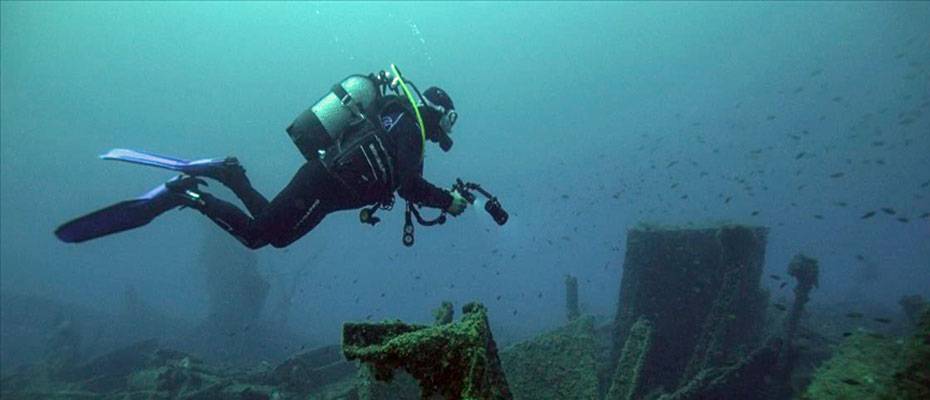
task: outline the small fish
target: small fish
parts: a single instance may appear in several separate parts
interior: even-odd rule
[[[804,157],[807,153],[802,151],[795,156],[795,160],[798,160]]]
[[[909,221],[909,219],[905,217],[898,217],[897,220],[902,223],[908,223]]]
[[[810,73],[810,77],[814,77],[819,75],[824,71],[821,69],[816,69]]]
[[[681,196],[680,195],[680,199],[684,200],[688,199],[688,195],[686,194]]]
[[[862,216],[861,215],[860,219],[866,219],[870,218],[876,214],[876,212],[874,211],[871,211],[867,212]]]
[[[773,275],[769,275],[770,278],[774,280],[781,280],[781,277],[777,275],[771,274]]]
[[[894,209],[890,208],[881,208],[881,210],[885,213],[889,215],[895,215],[896,213],[896,211]]]
[[[751,214],[751,216],[755,216],[759,215],[760,211],[756,210],[757,211],[753,211]]]
[[[886,337],[885,335],[877,333],[869,333],[868,336],[875,339],[885,339]]]
[[[822,215],[816,214],[813,217],[816,219],[821,220],[825,218]]]
[[[924,213],[920,215],[920,218],[925,219],[930,218],[930,213]]]
[[[842,335],[844,337],[848,337],[852,335],[852,332],[843,332]]]
[[[779,289],[783,289],[784,287],[788,285],[788,282],[782,282],[782,283],[779,287]]]
[[[862,313],[856,312],[850,312],[845,315],[847,318],[858,319],[863,317],[864,316]]]
[[[844,176],[845,174],[842,172],[838,172],[830,175],[830,178],[839,178]]]
[[[837,201],[839,202],[834,202],[834,205],[841,207],[845,207],[849,204],[848,203],[841,201]]]
[[[776,116],[772,115],[770,115],[765,118],[769,121],[775,120],[776,118]]]
[[[728,196],[724,201],[724,204],[728,204],[732,199],[732,196]]]
[[[666,168],[669,168],[677,164],[679,162],[676,160],[674,161],[672,161],[668,164],[667,164]]]
[[[884,145],[886,143],[883,141],[874,141],[870,144],[874,147],[879,147]]]
[[[865,260],[864,256],[860,254],[857,254],[856,257],[858,260],[863,261]]]
[[[927,181],[922,183],[920,186],[922,188],[930,187],[930,180]]]
[[[774,303],[773,306],[774,307],[779,310],[782,311],[786,311],[787,309],[787,307],[785,305],[777,303]]]
[[[889,324],[893,321],[887,318],[874,318],[873,320],[876,322],[884,324]]]
[[[843,100],[843,97],[839,96],[837,96],[832,98],[832,101],[837,102],[839,102]]]
[[[860,384],[862,383],[857,380],[849,378],[845,378],[847,379],[842,379],[842,382],[847,384],[850,385],[862,385]]]
[[[570,196],[567,194],[562,194],[561,197],[563,199],[569,199]]]

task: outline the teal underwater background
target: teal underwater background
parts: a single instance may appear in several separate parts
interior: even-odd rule
[[[317,229],[288,248],[258,250],[259,269],[275,292],[289,282],[297,287],[288,327],[321,343],[337,343],[342,321],[391,318],[430,322],[429,310],[443,300],[485,302],[497,337],[507,344],[564,322],[563,274],[578,275],[583,311],[608,318],[615,310],[627,230],[642,222],[673,225],[737,222],[771,227],[765,271],[782,275],[792,255],[801,251],[821,260],[821,282],[813,303],[871,302],[893,309],[901,294],[930,294],[930,35],[930,2],[631,3],[596,2],[444,3],[145,3],[7,2],[0,2],[0,290],[4,295],[30,294],[112,313],[129,286],[148,304],[165,313],[191,319],[204,316],[207,304],[203,271],[198,266],[203,237],[220,231],[191,209],[168,213],[144,228],[79,245],[60,244],[51,233],[62,222],[102,206],[141,194],[172,176],[165,171],[99,160],[95,156],[117,146],[192,158],[236,155],[244,164],[254,185],[270,198],[288,182],[303,160],[283,130],[297,115],[348,74],[379,71],[394,62],[421,87],[439,85],[450,93],[460,114],[450,154],[431,146],[426,155],[425,178],[447,187],[458,177],[479,182],[496,194],[511,213],[510,223],[500,228],[481,210],[471,210],[442,227],[417,229],[417,245],[409,250],[401,245],[402,210],[383,213],[384,221],[374,228],[359,224],[355,211],[330,215]],[[863,220],[863,213],[883,208],[895,210]],[[775,298],[789,291],[767,280]],[[208,190],[230,199],[232,194],[212,185]]]

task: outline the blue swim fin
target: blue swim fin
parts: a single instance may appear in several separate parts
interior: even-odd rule
[[[199,198],[196,189],[196,184],[204,184],[201,180],[191,177],[178,176],[135,199],[120,202],[77,218],[66,223],[57,228],[54,233],[62,241],[68,243],[78,243],[108,235],[136,228],[147,224],[160,214],[177,207],[193,205]],[[175,185],[173,189],[169,189],[167,185]]]
[[[141,151],[116,148],[100,156],[101,159],[108,160],[115,160],[167,169],[195,176],[209,175],[208,171],[213,168],[220,167],[230,162],[239,163],[233,158],[213,158],[194,160],[188,160]]]

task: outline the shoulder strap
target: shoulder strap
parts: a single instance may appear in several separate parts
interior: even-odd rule
[[[401,90],[405,96],[413,110],[415,116],[420,129],[421,137],[421,160],[425,157],[426,135],[424,123],[421,115],[411,92],[408,88],[400,72],[395,64],[391,64],[391,69]],[[399,91],[397,95],[401,95]]]

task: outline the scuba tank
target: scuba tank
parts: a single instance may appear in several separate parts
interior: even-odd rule
[[[381,97],[380,83],[371,77],[360,75],[351,75],[334,86],[330,92],[325,95],[310,108],[302,112],[286,130],[288,134],[306,160],[324,159],[328,150],[335,146],[337,153],[341,151],[341,141],[343,134],[351,128],[366,121],[366,117],[371,107],[379,101]]]

